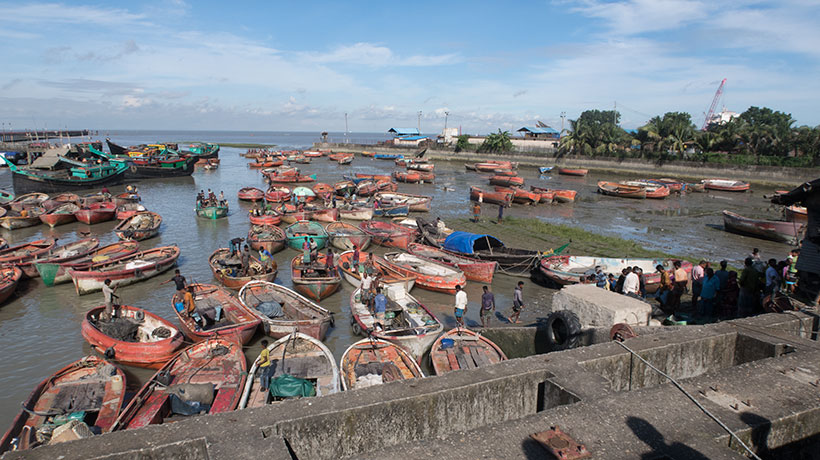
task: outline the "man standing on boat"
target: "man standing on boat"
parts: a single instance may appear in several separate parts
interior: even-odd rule
[[[456,291],[455,298],[454,314],[458,327],[465,327],[463,317],[466,312],[467,308],[468,299],[467,298],[466,292],[463,291],[460,285],[456,285],[455,288]]]
[[[385,314],[386,310],[387,300],[384,294],[383,295],[381,287],[376,287],[376,295],[374,299],[374,308],[375,318],[374,329],[377,323],[380,328],[384,329]]]
[[[490,293],[488,286],[483,286],[483,292],[481,302],[481,306],[480,317],[482,325],[482,328],[486,328],[489,322],[491,313],[494,313],[496,309],[494,295],[491,291]]]
[[[112,288],[110,279],[106,279],[102,288],[102,292],[104,297],[105,304],[105,308],[104,312],[105,320],[109,321],[114,318],[114,299],[118,299],[118,296],[115,295],[116,287]]]
[[[250,255],[249,246],[245,243],[243,251],[241,255],[241,268],[243,276],[248,276],[250,259]]]
[[[176,268],[175,272],[175,276],[170,279],[159,284],[163,285],[173,281],[177,290],[176,294],[181,298],[185,298],[184,297],[185,290],[187,285],[185,277],[182,276],[180,270]]]
[[[268,391],[270,379],[270,372],[272,368],[268,347],[269,343],[266,339],[261,341],[262,349],[259,358],[260,392]]]

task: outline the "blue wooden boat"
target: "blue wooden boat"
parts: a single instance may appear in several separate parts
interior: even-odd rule
[[[409,204],[399,204],[401,205],[389,206],[379,206],[378,208],[374,207],[374,216],[391,217],[395,217],[408,216],[409,214],[410,208]]]
[[[401,154],[390,154],[376,153],[374,156],[375,159],[394,160],[399,159],[403,159],[405,155]]]
[[[539,171],[541,174],[545,174],[550,172],[555,168],[553,167],[538,167]]]

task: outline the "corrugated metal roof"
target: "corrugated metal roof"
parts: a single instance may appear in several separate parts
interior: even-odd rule
[[[390,133],[394,133],[399,136],[417,135],[421,134],[417,128],[391,128],[391,129],[387,131]]]
[[[558,131],[552,128],[548,127],[543,128],[541,127],[531,127],[525,126],[518,130],[518,132],[526,131],[535,134],[558,134]]]
[[[428,138],[425,136],[406,136],[402,137],[397,138],[400,140],[406,141],[410,141],[426,139]]]

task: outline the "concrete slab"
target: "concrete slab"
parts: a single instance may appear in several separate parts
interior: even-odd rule
[[[551,310],[570,310],[577,314],[583,327],[610,327],[618,323],[625,323],[638,326],[649,326],[652,310],[650,305],[643,301],[602,289],[590,284],[577,284],[563,287],[553,298]]]

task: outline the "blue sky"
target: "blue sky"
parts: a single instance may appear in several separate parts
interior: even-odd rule
[[[187,129],[343,131],[345,112],[352,132],[382,132],[393,126],[415,127],[419,110],[423,132],[439,132],[449,111],[448,126],[472,133],[486,133],[499,128],[513,130],[540,120],[560,129],[562,111],[572,120],[586,109],[619,107],[624,128],[640,127],[649,117],[669,111],[687,111],[700,124],[721,79],[728,78],[721,106],[740,112],[755,104],[791,113],[799,125],[820,125],[820,45],[820,2],[816,0],[750,1],[653,0],[505,2],[474,1],[430,2],[189,2],[177,1],[120,2],[0,3],[4,16],[0,29],[0,120],[4,128]]]

